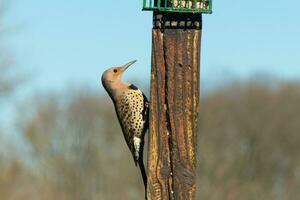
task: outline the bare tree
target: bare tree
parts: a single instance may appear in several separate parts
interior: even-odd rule
[[[31,111],[28,116],[22,115],[19,122],[20,129],[23,133],[28,142],[32,145],[33,153],[37,169],[42,177],[40,185],[44,186],[50,190],[52,199],[87,199],[91,200],[96,199],[140,199],[143,195],[143,185],[139,177],[139,173],[130,157],[119,126],[116,119],[111,102],[104,100],[101,96],[95,95],[91,92],[82,92],[85,90],[78,90],[75,95],[68,93],[57,95],[48,95],[41,98],[36,98],[34,103],[30,102],[31,106],[25,106]]]
[[[16,87],[20,81],[20,77],[16,74],[18,74],[15,66],[13,55],[10,52],[9,48],[6,46],[5,39],[8,36],[3,36],[5,35],[6,27],[4,26],[4,22],[5,14],[7,10],[8,6],[8,1],[6,0],[0,0],[0,98],[8,95],[13,92]]]
[[[238,199],[292,199],[300,194],[296,188],[300,187],[299,176],[295,175],[299,172],[299,163],[297,157],[300,152],[298,146],[300,142],[300,137],[297,133],[300,128],[300,106],[298,102],[300,101],[300,83],[285,84],[275,87],[268,87],[251,82],[246,84],[235,84],[217,91],[207,96],[203,100],[202,113],[200,123],[200,156],[199,179],[201,187],[199,193],[200,199],[229,199],[233,200]]]

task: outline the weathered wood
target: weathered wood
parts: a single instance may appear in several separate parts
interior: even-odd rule
[[[153,21],[152,40],[152,58],[151,81],[151,94],[149,147],[148,154],[148,183],[147,196],[148,200],[168,200],[172,199],[181,200],[195,200],[196,180],[196,144],[197,122],[199,106],[199,76],[200,54],[201,24],[201,14],[182,14],[154,13]]]

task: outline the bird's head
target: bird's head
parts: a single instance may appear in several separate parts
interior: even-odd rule
[[[113,87],[116,87],[121,84],[122,78],[123,73],[133,64],[137,61],[135,60],[134,60],[122,66],[114,67],[112,67],[108,69],[103,72],[101,80],[102,80],[102,84],[107,91],[109,92],[115,88]]]

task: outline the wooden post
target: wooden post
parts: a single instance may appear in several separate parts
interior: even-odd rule
[[[195,200],[196,180],[196,146],[197,122],[199,107],[199,85],[200,49],[202,18],[201,14],[183,13],[160,13],[156,11],[153,16],[152,43],[151,95],[149,147],[148,152],[148,177],[147,200]]]

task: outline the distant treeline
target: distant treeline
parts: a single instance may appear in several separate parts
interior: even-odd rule
[[[80,89],[76,91],[44,95],[33,98],[24,103],[23,109],[17,114],[15,130],[22,135],[30,150],[22,153],[19,159],[0,158],[0,188],[1,200],[17,200],[21,199],[44,200],[60,199],[65,200],[99,199],[108,200],[140,200],[143,196],[143,187],[137,169],[131,161],[131,156],[126,146],[111,103],[108,96],[101,96],[98,91]],[[293,199],[300,196],[299,168],[300,140],[300,83],[283,83],[273,87],[263,85],[252,82],[241,82],[237,84],[230,84],[205,95],[201,100],[201,107],[198,140],[198,199],[223,200],[284,200]],[[26,158],[26,166],[24,163],[21,158]]]

